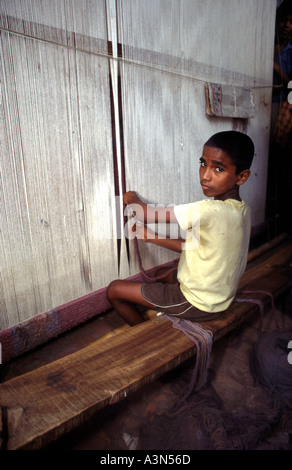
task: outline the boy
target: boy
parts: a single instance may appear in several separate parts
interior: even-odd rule
[[[168,223],[177,222],[183,230],[187,230],[190,235],[185,242],[181,239],[160,238],[156,235],[149,237],[147,228],[141,223],[136,224],[135,236],[141,240],[159,245],[181,253],[176,276],[168,275],[162,282],[146,283],[118,280],[111,282],[107,290],[107,296],[112,306],[130,326],[140,323],[145,320],[137,305],[196,322],[217,318],[230,304],[235,296],[239,280],[245,270],[250,236],[250,210],[239,196],[239,187],[247,181],[254,153],[253,141],[246,135],[236,131],[224,131],[213,135],[204,145],[199,169],[201,187],[205,196],[215,198],[188,204],[183,204],[172,207],[152,207],[141,201],[136,192],[130,191],[124,194],[124,204],[131,204],[137,219],[145,224],[164,220]],[[199,237],[199,242],[196,247],[192,242]]]

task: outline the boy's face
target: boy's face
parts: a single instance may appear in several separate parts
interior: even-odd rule
[[[239,199],[239,186],[245,182],[249,175],[249,170],[246,170],[236,175],[236,168],[235,164],[231,162],[229,155],[221,149],[208,146],[204,146],[203,150],[203,154],[200,160],[201,164],[200,169],[200,181],[204,195],[208,197],[214,197],[214,199],[224,200],[230,198]]]

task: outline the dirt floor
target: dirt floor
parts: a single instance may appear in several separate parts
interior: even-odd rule
[[[143,449],[159,449],[149,437],[157,432],[157,417],[159,428],[161,416],[169,411],[177,403],[180,392],[184,390],[190,380],[195,363],[190,359],[184,366],[147,386],[121,403],[115,405],[97,414],[88,423],[51,446],[55,449],[126,450]],[[256,386],[250,367],[250,361],[253,350],[253,346],[258,337],[258,317],[234,333],[230,334],[214,344],[208,371],[209,382],[200,393],[201,398],[197,405],[204,407],[207,399],[206,415],[209,409],[210,399],[216,404],[219,415],[218,433],[220,429],[220,419],[225,412],[245,417],[252,413],[259,416],[266,415],[270,419],[270,412],[273,408],[273,402],[268,391],[260,385]],[[292,445],[288,432],[283,432],[278,421],[276,425],[270,429],[264,429],[263,436],[259,435],[255,437],[255,445],[249,449],[280,450],[292,450]],[[292,309],[289,313],[281,314],[280,323],[281,329],[292,331]],[[222,444],[215,442],[213,437],[210,442],[202,438],[201,447],[196,444],[195,450],[210,448],[222,448]],[[202,407],[202,416],[197,416],[193,423],[188,424],[190,432],[195,435],[201,432],[199,423],[204,415]],[[270,311],[265,320],[265,332],[274,328],[273,315]],[[191,449],[182,445],[181,449]],[[196,440],[200,443],[200,435]],[[161,449],[169,449],[167,445]],[[180,426],[176,432],[181,432]]]
[[[208,370],[208,382],[202,390],[194,394],[195,406],[181,417],[176,429],[169,417],[191,378],[194,366],[194,360],[190,360],[182,366],[143,388],[124,400],[97,413],[86,423],[62,438],[48,446],[45,450],[123,450],[168,449],[175,435],[179,448],[187,450],[224,449],[230,445],[240,449],[244,444],[246,449],[292,450],[291,427],[283,426],[283,417],[291,419],[291,410],[276,419],[273,414],[274,403],[268,390],[260,385],[256,385],[251,370],[250,363],[254,345],[258,338],[259,315],[214,344]],[[20,358],[2,366],[2,381],[24,373],[77,350],[116,328],[128,328],[115,312],[111,311],[77,328],[57,339]],[[280,330],[292,332],[292,297],[289,291],[277,306],[280,311],[279,318]],[[275,330],[273,312],[265,314],[264,331]],[[230,421],[238,428],[237,444],[234,439],[234,431],[230,430]],[[247,435],[248,429],[257,430],[253,440]],[[182,435],[188,432],[183,445],[177,437]],[[244,423],[251,418],[247,428],[243,430]],[[168,423],[172,423],[168,430],[162,428]],[[155,441],[155,435],[160,432],[160,437]],[[228,433],[233,435],[231,445]],[[215,422],[211,422],[213,414]],[[162,433],[166,439],[161,438]]]

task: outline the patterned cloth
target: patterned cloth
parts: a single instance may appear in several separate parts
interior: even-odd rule
[[[249,118],[254,116],[255,112],[252,90],[248,87],[242,87],[231,85],[226,85],[215,83],[205,83],[206,99],[206,112],[208,116],[213,117]]]

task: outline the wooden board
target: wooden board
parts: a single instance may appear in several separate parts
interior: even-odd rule
[[[182,333],[174,328],[169,321],[159,317],[126,330],[122,334],[101,338],[79,351],[40,368],[0,384],[0,402],[2,418],[2,449],[39,449],[86,421],[91,415],[101,408],[116,402],[185,361],[196,354],[195,344]],[[245,273],[240,284],[240,289],[269,291],[276,297],[292,284],[292,272],[289,266],[292,256],[292,244],[288,244],[260,265]],[[219,320],[204,323],[204,327],[212,331],[216,340],[235,328],[247,318],[258,311],[258,306],[250,303],[234,303]],[[243,296],[262,299],[266,305],[270,303],[268,296],[262,294],[250,295]]]

